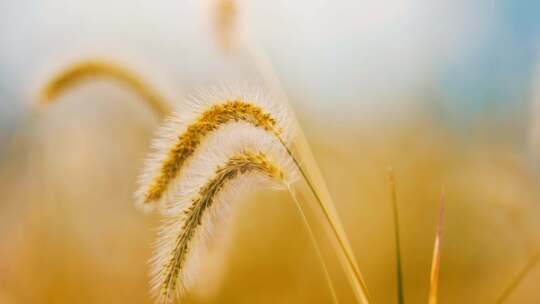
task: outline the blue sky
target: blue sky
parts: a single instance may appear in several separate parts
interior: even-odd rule
[[[477,46],[468,50],[468,54],[455,63],[442,66],[437,81],[442,94],[446,96],[445,101],[457,106],[460,114],[466,117],[472,117],[486,108],[494,105],[515,106],[526,106],[532,97],[532,90],[540,62],[540,1],[529,0],[531,1],[498,1],[499,9],[485,39]]]
[[[333,114],[336,120],[376,117],[377,111],[408,111],[424,89],[435,91],[433,103],[437,103],[455,117],[470,119],[493,105],[524,106],[531,102],[532,87],[540,67],[540,0],[451,0],[443,1],[421,0],[298,0],[254,1],[241,1],[243,23],[266,51],[294,100],[318,114]],[[152,68],[183,92],[199,86],[232,78],[250,78],[253,74],[235,71],[238,63],[221,56],[213,43],[208,11],[213,0],[170,0],[157,2],[122,0],[112,2],[108,0],[81,1],[59,0],[5,0],[0,3],[0,98],[0,129],[12,124],[32,101],[30,92],[39,86],[33,86],[45,72],[84,56],[107,55]]]

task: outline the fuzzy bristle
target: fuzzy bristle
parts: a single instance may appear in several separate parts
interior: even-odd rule
[[[227,204],[231,199],[231,194],[238,193],[225,190],[229,187],[237,190],[239,179],[244,178],[244,182],[249,181],[251,174],[256,174],[263,178],[281,182],[285,181],[285,174],[278,164],[271,160],[262,152],[256,152],[245,150],[230,158],[224,165],[217,167],[212,178],[207,181],[199,190],[196,196],[191,199],[191,204],[166,224],[162,231],[154,261],[154,289],[161,303],[169,303],[175,293],[181,293],[188,287],[190,279],[190,272],[185,268],[191,268],[186,264],[191,257],[196,258],[196,253],[201,237],[205,239],[205,234],[209,233],[208,227],[213,223],[212,217],[216,216],[215,210],[225,207],[220,205]],[[236,180],[237,184],[231,185]]]
[[[203,143],[209,136],[230,123],[245,123],[265,131],[282,140],[287,140],[290,136],[290,129],[285,108],[273,104],[270,97],[259,93],[232,94],[226,89],[222,89],[205,96],[200,95],[188,101],[186,109],[180,109],[170,118],[161,135],[154,144],[155,151],[147,162],[146,171],[141,175],[140,188],[136,195],[137,205],[145,210],[152,209],[156,203],[162,201],[172,181],[179,176],[186,165],[197,152]]]
[[[269,114],[263,112],[260,108],[245,102],[238,100],[233,101],[228,101],[222,104],[215,105],[201,116],[196,122],[189,126],[186,132],[180,136],[179,141],[169,152],[166,160],[162,165],[159,176],[156,178],[145,195],[145,203],[149,203],[160,199],[170,180],[176,176],[186,160],[191,157],[205,136],[217,129],[222,125],[231,121],[245,121],[270,132],[275,128],[276,122]]]

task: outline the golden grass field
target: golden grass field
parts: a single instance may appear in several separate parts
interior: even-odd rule
[[[476,134],[467,139],[444,128],[425,115],[396,122],[374,122],[339,128],[320,128],[314,118],[306,118],[307,133],[330,189],[375,303],[392,303],[396,296],[394,242],[387,167],[392,164],[396,175],[401,237],[405,300],[410,303],[422,303],[428,298],[430,261],[438,214],[440,190],[445,189],[446,209],[442,249],[439,299],[441,303],[490,303],[496,299],[537,248],[539,227],[537,178],[526,155],[517,144],[495,141],[483,132],[484,126],[475,126]],[[143,215],[133,207],[132,197],[139,168],[158,120],[133,101],[134,97],[117,93],[118,99],[105,97],[98,101],[78,100],[74,94],[22,128],[12,149],[1,164],[3,198],[0,243],[0,303],[152,303],[148,286],[147,264],[159,217]],[[232,239],[228,246],[214,248],[195,288],[186,298],[186,303],[328,303],[331,299],[321,269],[301,220],[288,195],[283,192],[263,191],[234,203],[237,207],[231,222]],[[539,295],[535,286],[540,274],[534,268],[510,297],[507,303],[535,303]],[[353,301],[347,282],[338,272],[336,288],[344,304]]]
[[[287,72],[287,62],[274,62],[276,49],[259,42],[242,18],[242,1],[218,0],[204,5],[207,36],[212,43],[196,41],[215,53],[178,59],[196,65],[215,55],[221,62],[199,68],[209,75],[190,75],[187,65],[183,84],[178,77],[162,81],[183,64],[164,70],[134,69],[108,55],[80,52],[74,62],[55,53],[56,63],[36,61],[29,79],[43,78],[41,83],[18,95],[28,105],[0,137],[0,304],[121,303],[236,303],[408,303],[539,304],[540,256],[540,210],[538,117],[523,109],[535,101],[533,84],[525,106],[484,108],[480,115],[466,107],[441,105],[433,70],[429,58],[413,71],[427,78],[420,84],[392,77],[393,69],[378,69],[367,62],[367,78],[348,80],[341,73],[351,72],[338,60],[350,50],[344,45],[335,47],[335,62],[342,67],[328,72],[317,60],[317,47],[328,50],[324,43],[308,36],[316,30],[300,19],[301,38],[308,42],[313,65],[304,65],[320,72],[321,96],[339,82],[370,88],[372,78],[381,78],[385,92],[410,85],[412,93],[378,108],[394,95],[351,95],[347,92],[333,92],[324,105],[308,98],[313,93],[291,79],[310,70]],[[228,200],[218,195],[228,186],[257,170],[283,188],[241,192],[238,199]],[[211,82],[217,78],[225,83],[221,93],[238,96],[206,101],[186,97],[195,84]],[[241,145],[240,128],[254,128],[271,138],[272,147],[264,147],[251,137],[239,153],[226,145]],[[265,89],[247,94],[220,77],[228,74],[261,84]],[[364,28],[376,32],[401,12],[397,7]],[[216,167],[211,154],[237,153]],[[226,139],[216,140],[213,134],[237,123]],[[306,146],[298,148],[304,133],[316,162],[310,163]],[[391,62],[391,52],[378,57],[368,52],[365,58]],[[452,108],[462,110],[461,119],[447,119]],[[225,202],[233,206],[229,215],[214,205]],[[266,90],[283,104],[266,104]],[[278,147],[287,161],[265,153]],[[200,258],[200,267],[189,268],[191,259]],[[146,214],[137,209],[149,209],[155,203],[157,212]],[[212,238],[199,241],[207,226]],[[53,63],[62,68],[44,72]],[[321,2],[311,8],[319,11],[325,4]],[[344,21],[336,30],[352,26]],[[317,165],[325,182],[318,181]],[[291,61],[300,53],[291,49]],[[398,274],[398,257],[401,262],[401,281]],[[159,156],[148,161],[151,150]],[[207,244],[206,250],[197,247],[199,242]],[[348,101],[335,101],[344,95]],[[325,183],[331,195],[325,196]]]

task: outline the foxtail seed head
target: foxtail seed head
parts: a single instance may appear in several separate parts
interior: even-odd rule
[[[265,180],[281,183],[285,182],[285,174],[279,164],[271,160],[262,152],[257,152],[245,150],[232,156],[222,165],[215,169],[213,177],[208,180],[191,199],[191,203],[183,211],[170,219],[161,230],[155,257],[153,261],[153,290],[157,294],[160,303],[169,303],[173,298],[175,294],[182,293],[188,288],[196,265],[197,252],[200,248],[207,234],[211,233],[212,227],[216,219],[223,216],[221,211],[233,200],[240,187],[244,188],[253,181],[256,176]]]
[[[170,110],[170,106],[154,89],[144,82],[134,73],[130,70],[106,60],[98,59],[89,59],[74,64],[66,68],[50,79],[41,92],[41,104],[48,104],[52,102],[61,95],[84,81],[96,78],[109,78],[118,81],[134,91],[146,101],[152,109],[156,111],[158,114],[163,116],[168,114]]]
[[[186,164],[197,152],[202,144],[213,133],[231,123],[243,123],[262,130],[271,135],[286,141],[290,138],[290,121],[284,107],[272,103],[270,98],[255,91],[243,91],[251,93],[238,94],[226,89],[220,89],[206,95],[200,95],[188,101],[188,106],[184,110],[180,109],[170,118],[161,135],[154,144],[154,152],[147,162],[146,169],[141,176],[140,188],[136,195],[138,205],[146,209],[151,209],[154,203],[166,201],[162,198],[167,195],[170,185],[182,172]]]

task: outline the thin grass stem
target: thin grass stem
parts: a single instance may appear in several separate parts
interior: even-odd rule
[[[329,288],[332,297],[333,303],[339,303],[337,295],[334,287],[332,281],[328,268],[324,258],[320,247],[316,238],[313,230],[307,218],[304,210],[296,195],[295,191],[289,186],[289,191],[298,209],[304,223],[316,252],[318,258],[323,270],[326,282]]]
[[[278,138],[302,176],[316,200],[325,218],[331,229],[333,235],[338,244],[340,250],[338,251],[344,256],[347,273],[349,278],[353,283],[353,290],[357,298],[360,303],[370,303],[369,294],[364,280],[360,272],[353,255],[352,250],[342,229],[339,225],[339,223],[331,213],[322,200],[306,172],[285,142],[278,136]]]
[[[441,246],[441,242],[443,230],[443,222],[444,218],[445,206],[444,193],[441,193],[440,204],[439,218],[438,222],[432,259],[432,263],[430,275],[430,286],[428,300],[428,304],[437,304],[438,300],[438,286],[440,267]]]
[[[352,249],[349,243],[336,211],[335,206],[320,172],[305,136],[300,128],[298,128],[296,142],[296,147],[303,160],[308,163],[309,171],[313,180],[311,180],[306,171],[301,165],[290,149],[280,137],[278,138],[289,154],[315,198],[337,242],[341,255],[345,260],[343,264],[346,271],[356,298],[359,303],[370,303],[370,297],[367,287],[354,257]],[[246,50],[254,62],[262,77],[285,103],[294,117],[296,116],[290,104],[286,93],[268,57],[262,49],[256,47],[253,42],[252,44],[245,33],[242,38],[245,45]],[[318,187],[313,186],[315,181]]]
[[[393,211],[394,228],[396,264],[397,295],[397,300],[399,304],[404,304],[404,299],[402,271],[401,255],[400,242],[399,219],[397,201],[397,193],[396,188],[395,175],[392,167],[389,167],[389,177],[390,193]]]
[[[516,288],[523,280],[531,270],[535,267],[537,263],[540,259],[540,251],[537,251],[527,262],[526,264],[520,271],[516,276],[504,290],[500,296],[495,303],[497,304],[501,304],[505,302]]]

